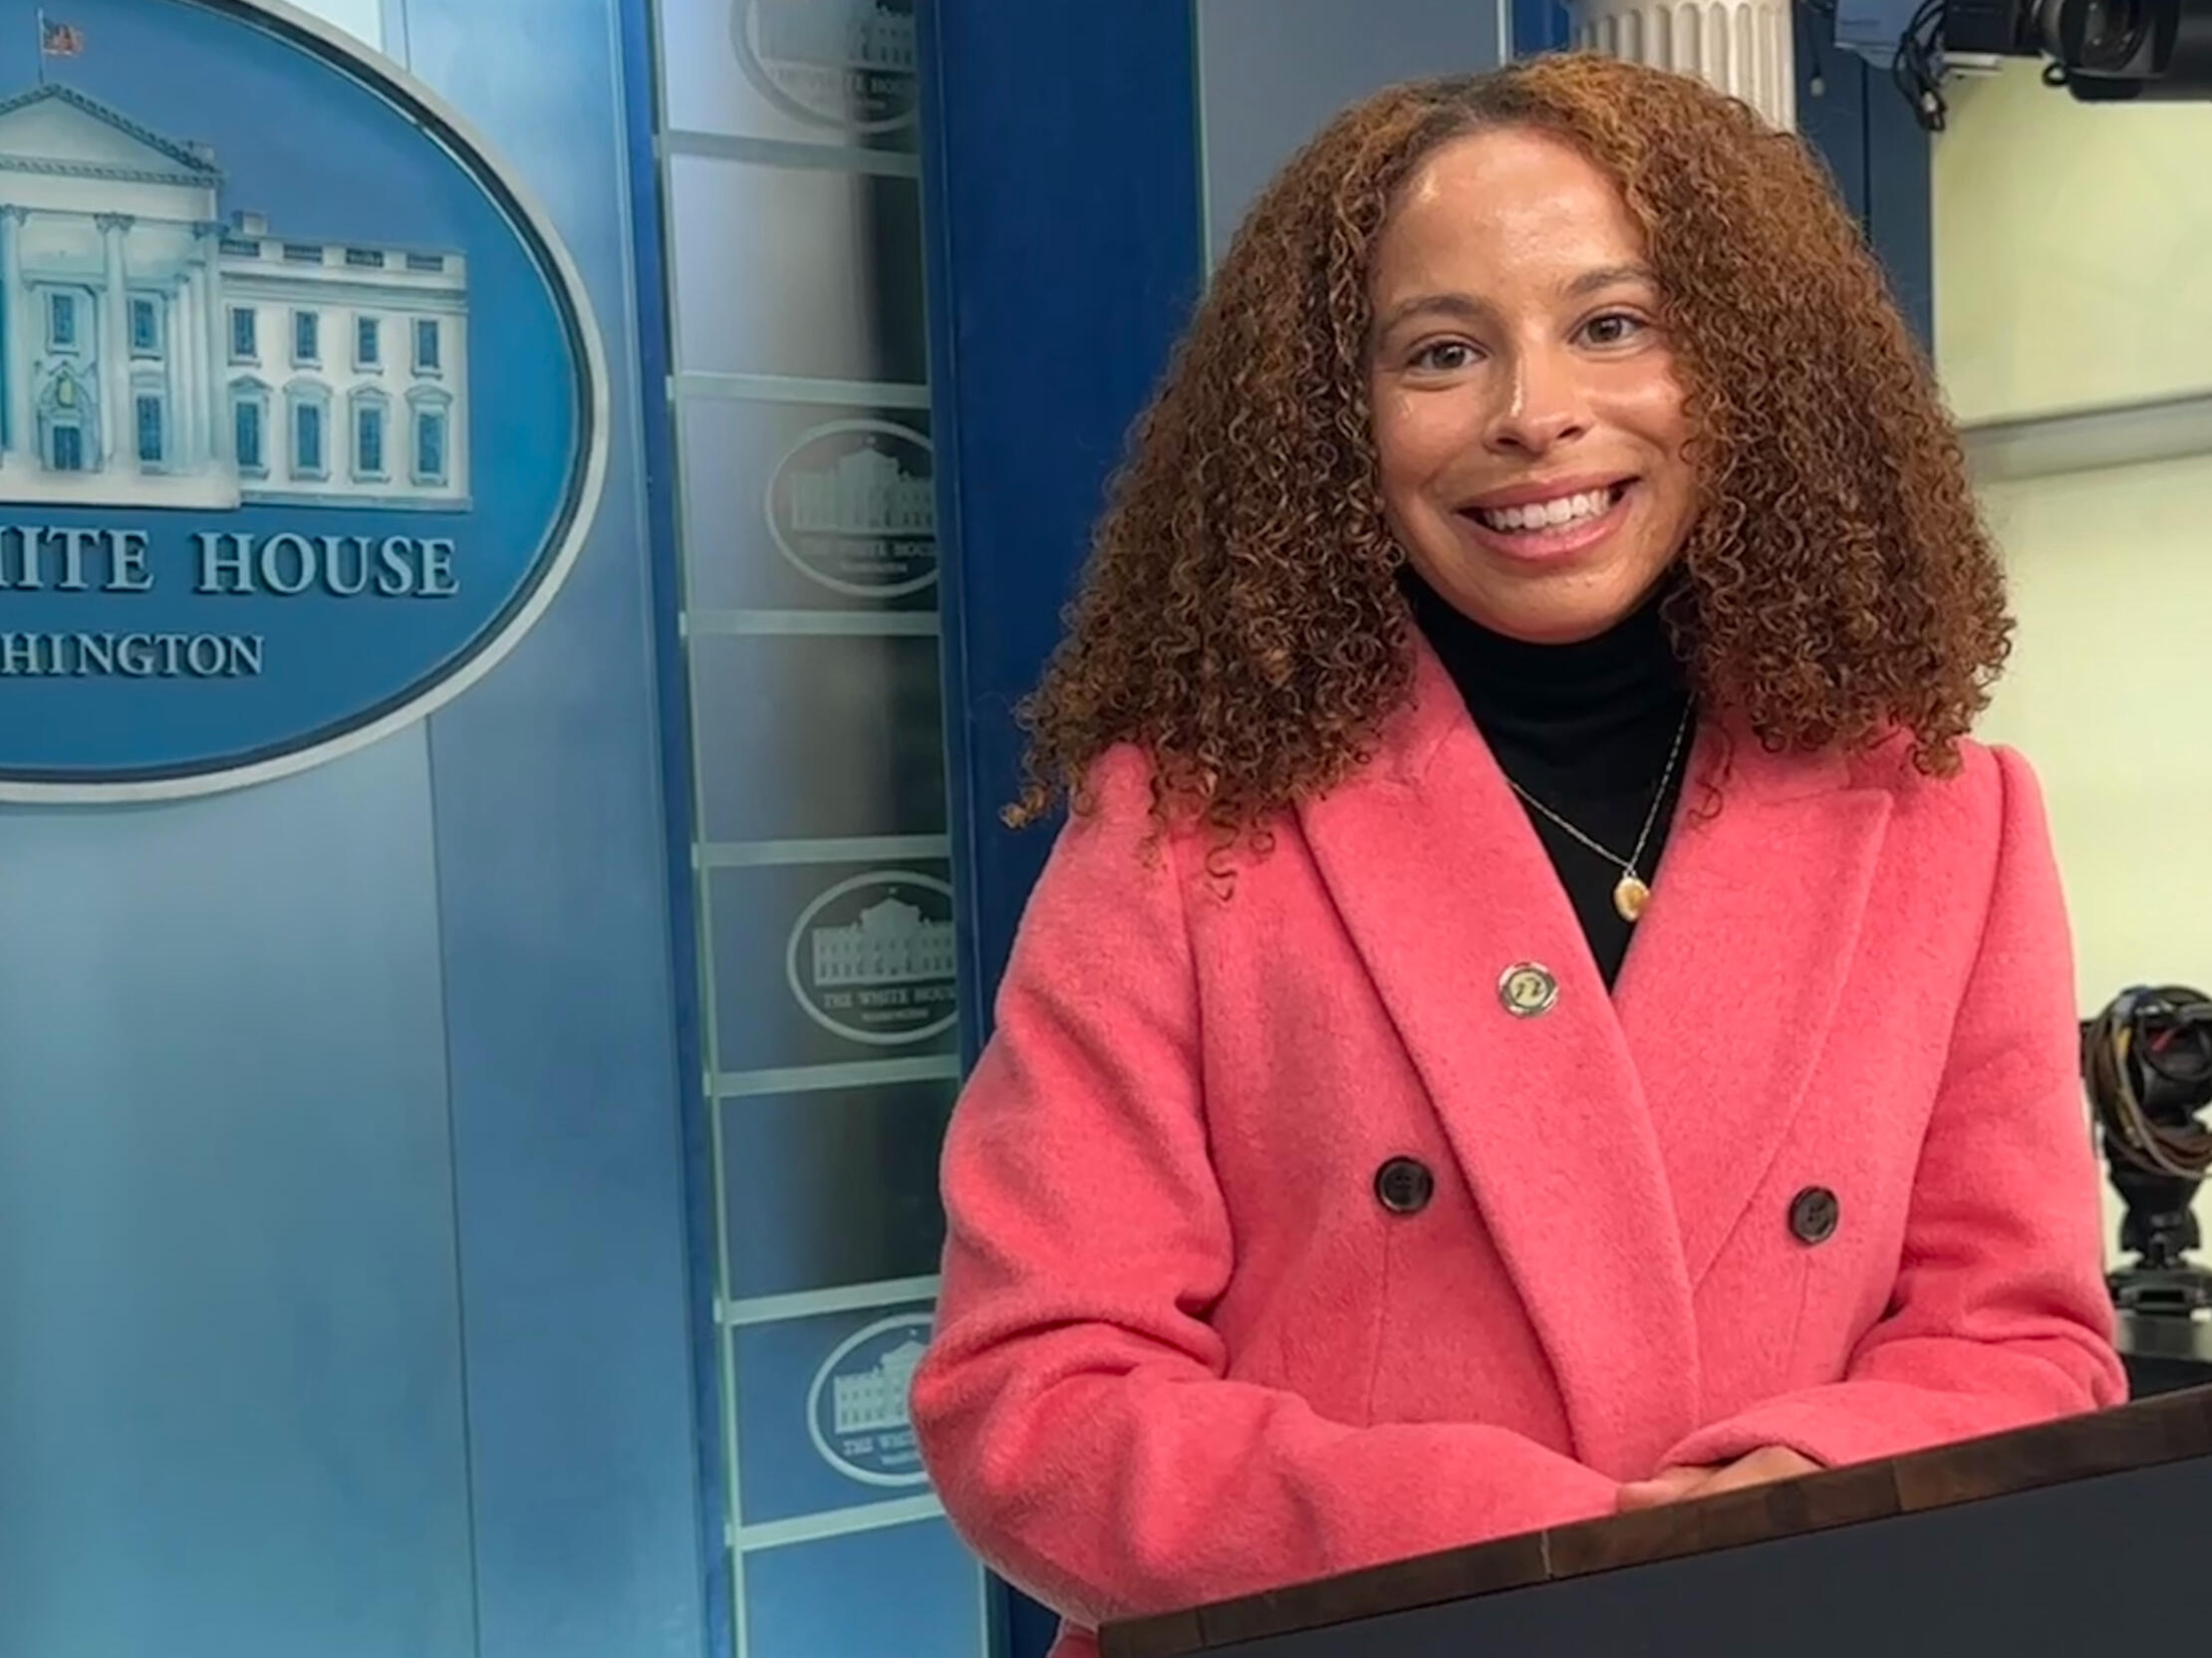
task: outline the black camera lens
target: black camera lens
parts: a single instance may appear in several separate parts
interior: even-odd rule
[[[2130,65],[2141,48],[2149,20],[2143,0],[2080,0],[2078,43],[2075,47],[2074,66],[2086,71],[2108,73],[2122,71]]]

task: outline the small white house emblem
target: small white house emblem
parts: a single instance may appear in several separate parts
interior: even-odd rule
[[[957,960],[952,888],[943,880],[909,871],[884,871],[849,878],[819,895],[800,917],[786,948],[786,977],[794,997],[818,1024],[854,1042],[878,1048],[921,1042],[948,1029],[957,1017]]]
[[[788,114],[810,124],[863,133],[885,133],[911,126],[916,117],[918,48],[914,0],[735,0],[731,23],[732,41],[747,75],[771,102]]]
[[[909,1396],[914,1376],[926,1352],[933,1321],[928,1313],[902,1313],[870,1324],[840,1343],[816,1373],[807,1400],[808,1433],[818,1453],[828,1465],[858,1483],[881,1487],[921,1486],[928,1482],[912,1423]]]

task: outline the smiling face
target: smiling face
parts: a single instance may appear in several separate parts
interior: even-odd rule
[[[1371,271],[1371,403],[1385,516],[1416,571],[1458,610],[1495,631],[1535,644],[1592,638],[1634,611],[1678,557],[1695,514],[1697,493],[1683,394],[1661,325],[1660,298],[1638,226],[1611,180],[1567,143],[1537,132],[1504,129],[1471,134],[1439,147],[1413,172],[1377,244]]]

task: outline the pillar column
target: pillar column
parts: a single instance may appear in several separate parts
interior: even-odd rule
[[[204,360],[204,378],[196,393],[205,419],[206,455],[219,467],[226,466],[232,453],[232,428],[228,395],[228,345],[224,295],[220,277],[220,224],[211,222],[198,225],[200,262],[198,307]]]
[[[208,335],[200,317],[205,285],[203,273],[187,267],[173,301],[164,344],[172,427],[171,454],[176,470],[197,471],[205,460],[205,384],[208,377],[203,360]]]
[[[1796,130],[1795,44],[1790,0],[1569,0],[1573,46],[1652,67],[1690,74],[1751,106],[1779,130]]]
[[[130,391],[131,350],[125,236],[134,221],[130,214],[99,214],[95,221],[103,236],[104,264],[103,322],[99,331],[102,413],[98,450],[104,470],[135,464],[135,421]]]
[[[0,469],[34,457],[36,449],[32,376],[33,372],[32,309],[22,269],[22,235],[28,209],[18,205],[0,206],[0,282],[4,282],[4,353],[0,353],[0,381],[5,381],[4,416],[0,416],[0,434],[4,434],[4,451],[0,451]]]

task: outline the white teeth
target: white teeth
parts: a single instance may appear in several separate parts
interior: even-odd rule
[[[1558,527],[1581,519],[1598,516],[1609,510],[1613,502],[1613,491],[1606,489],[1578,493],[1542,502],[1500,509],[1478,509],[1477,516],[1492,529],[1509,532]]]

